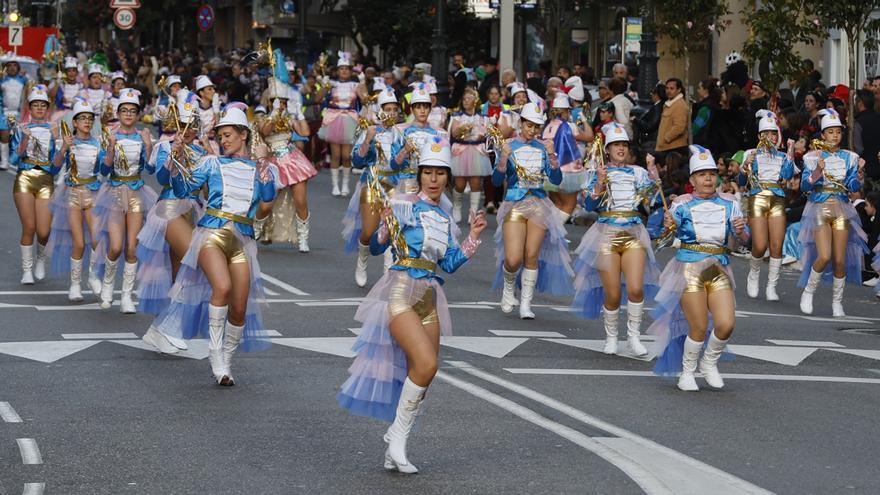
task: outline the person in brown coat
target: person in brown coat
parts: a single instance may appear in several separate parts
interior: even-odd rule
[[[670,78],[665,83],[667,100],[664,104],[660,122],[655,150],[657,156],[661,159],[668,153],[674,151],[684,155],[688,155],[688,109],[683,93],[683,84],[681,80],[676,78]]]

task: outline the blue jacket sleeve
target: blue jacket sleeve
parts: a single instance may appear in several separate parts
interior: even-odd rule
[[[215,160],[205,160],[192,172],[190,180],[186,180],[181,174],[174,175],[170,177],[171,185],[175,195],[179,198],[187,197],[193,191],[200,189],[205,183],[210,175]]]
[[[801,174],[801,181],[800,190],[805,193],[809,193],[817,184],[821,184],[822,179],[821,177],[815,182],[817,183],[813,183],[808,179],[812,174],[812,170],[805,166],[804,167]]]
[[[448,243],[448,247],[443,257],[439,261],[439,265],[441,269],[448,273],[452,273],[454,272],[469,260],[453,237],[450,228],[450,233]]]
[[[18,167],[23,157],[18,153],[18,149],[20,145],[22,137],[21,129],[15,129],[12,134],[10,146],[10,163],[14,166]]]
[[[155,173],[157,180],[160,185],[165,186],[170,184],[170,172],[166,166],[167,161],[170,157],[170,147],[166,147],[164,143],[160,143],[157,151],[155,163],[147,163],[147,169],[149,173]]]
[[[375,140],[374,140],[369,143],[367,152],[365,156],[361,157],[359,153],[360,143],[353,146],[351,156],[351,163],[354,168],[362,169],[375,163],[377,159],[376,148],[377,144]]]
[[[858,162],[859,158],[857,154],[853,153],[848,153],[847,173],[845,179],[845,185],[849,191],[854,192],[861,190],[862,184],[858,177]]]
[[[795,165],[793,160],[786,156],[783,161],[783,163],[780,172],[780,178],[784,180],[789,180],[793,178],[795,171]]]
[[[402,163],[398,163],[396,158],[405,145],[407,140],[401,135],[397,135],[393,141],[391,151],[392,151],[392,155],[389,159],[392,169],[397,170],[401,170],[407,168],[409,165],[409,161],[408,157],[404,159]]]
[[[584,201],[583,206],[585,210],[590,211],[595,211],[599,208],[602,198],[601,196],[593,200],[591,193],[594,187],[598,180],[598,175],[594,174],[591,174],[586,188]]]
[[[379,243],[379,233],[381,228],[374,232],[370,239],[370,249],[371,255],[375,256],[383,254],[387,250],[390,245],[390,238],[383,243]]]
[[[555,169],[551,167],[549,156],[545,149],[543,153],[543,163],[544,171],[550,183],[554,185],[559,185],[562,181],[563,176],[560,167],[555,168]]]
[[[259,181],[260,193],[260,200],[263,202],[271,202],[276,198],[277,192],[275,185],[274,179],[270,178],[267,182]]]

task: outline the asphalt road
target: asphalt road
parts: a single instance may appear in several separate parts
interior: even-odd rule
[[[526,322],[498,310],[500,294],[489,291],[494,264],[491,242],[494,217],[475,260],[446,280],[455,336],[441,347],[441,368],[409,446],[410,458],[422,471],[414,477],[388,473],[382,469],[384,423],[350,415],[336,406],[335,393],[346,377],[357,325],[353,318],[358,300],[368,292],[353,283],[354,258],[343,254],[339,224],[348,200],[330,197],[327,172],[311,183],[312,253],[300,254],[287,244],[261,249],[260,259],[271,294],[264,321],[279,334],[270,351],[235,356],[237,387],[212,386],[204,343],[194,342],[187,356],[165,356],[144,348],[139,340],[151,318],[97,309],[93,295],[77,305],[66,301],[67,280],[50,279],[29,287],[19,286],[18,223],[10,192],[13,175],[0,172],[0,251],[5,255],[0,266],[0,494],[37,493],[85,494],[156,493],[536,494],[601,493],[876,493],[880,478],[875,463],[880,437],[875,418],[880,405],[880,303],[867,288],[846,288],[847,319],[830,317],[830,288],[820,288],[813,317],[799,314],[795,272],[783,272],[779,303],[748,299],[744,294],[745,262],[735,259],[739,316],[732,342],[736,359],[720,364],[728,384],[722,392],[680,393],[671,381],[650,376],[652,362],[598,353],[603,335],[599,321],[583,321],[564,311],[569,300],[536,298],[538,320]],[[370,260],[370,283],[380,276],[381,259]],[[569,225],[569,236],[574,248],[585,229]],[[659,255],[664,264],[672,252]]]

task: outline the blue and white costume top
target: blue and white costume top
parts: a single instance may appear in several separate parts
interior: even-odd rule
[[[414,124],[400,124],[396,129],[400,132],[395,132],[395,138],[392,145],[392,153],[390,158],[392,168],[398,171],[398,179],[415,179],[417,175],[417,170],[415,165],[410,162],[411,155],[408,155],[402,162],[398,164],[396,158],[402,149],[405,147],[408,140],[413,140],[420,150],[427,141],[435,137],[445,137],[446,133],[436,129],[428,125],[424,127],[419,127]]]
[[[87,101],[95,113],[97,119],[100,119],[104,112],[106,107],[112,96],[110,92],[102,88],[95,89],[90,87],[85,87],[80,91],[79,96]]]
[[[72,146],[65,155],[62,165],[66,172],[64,178],[65,183],[68,187],[83,186],[93,191],[99,190],[101,186],[100,177],[101,164],[103,163],[105,153],[97,139],[93,137],[85,139],[74,137]],[[73,176],[71,157],[76,161],[76,177]]]
[[[734,220],[744,216],[739,203],[733,195],[721,193],[716,193],[712,197],[705,199],[689,194],[681,196],[670,205],[670,212],[676,224],[675,236],[682,241],[682,246],[676,251],[676,260],[686,263],[697,262],[713,256],[723,266],[728,266],[730,259],[727,253],[712,254],[687,248],[687,245],[700,245],[726,248],[728,236],[735,235]]]
[[[2,107],[4,112],[8,115],[12,115],[16,117],[20,116],[22,104],[25,100],[24,89],[27,83],[27,78],[20,73],[13,76],[7,75],[0,79],[0,96],[2,96]]]
[[[795,164],[786,153],[776,149],[770,150],[759,150],[751,149],[745,152],[745,156],[755,155],[751,165],[751,173],[755,175],[758,183],[758,187],[752,187],[748,194],[754,196],[764,190],[769,190],[776,196],[784,197],[783,182],[792,179],[795,173]],[[740,185],[746,185],[747,175],[743,170],[740,174]]]
[[[801,178],[801,191],[809,194],[808,201],[815,203],[822,203],[831,198],[837,199],[843,202],[848,202],[848,192],[856,192],[862,188],[862,183],[858,177],[858,163],[859,157],[856,153],[846,150],[838,150],[834,152],[824,151],[811,151],[804,156],[804,167]],[[824,175],[819,177],[814,183],[809,178],[818,165],[819,157],[824,158],[825,167]],[[830,177],[844,186],[843,188],[831,183]]]
[[[562,173],[560,169],[551,167],[550,158],[543,144],[536,139],[527,142],[517,137],[509,143],[512,152],[504,172],[498,169],[501,154],[497,153],[496,163],[492,177],[493,184],[499,188],[507,179],[507,190],[504,201],[520,201],[530,195],[540,198],[546,198],[547,194],[543,187],[544,177],[556,186],[562,182]],[[514,163],[514,159],[529,175],[536,176],[531,179],[527,177],[519,177]]]
[[[18,126],[12,136],[10,150],[10,162],[21,171],[37,168],[54,175],[60,168],[53,167],[56,149],[55,142],[49,123],[38,123],[30,122]],[[18,153],[21,141],[24,137],[23,127],[28,129],[31,135],[27,142],[23,155]]]
[[[359,150],[366,138],[366,133],[361,133],[352,149],[351,161],[354,168],[367,170],[359,178],[361,183],[366,183],[371,179],[371,175],[374,170],[378,172],[381,180],[390,184],[396,184],[396,171],[392,164],[394,157],[393,144],[397,133],[394,128],[388,129],[377,125],[375,137],[368,145],[367,153],[363,157],[359,155]],[[377,147],[381,147],[385,159],[380,163]]]
[[[112,188],[124,185],[135,191],[144,186],[144,182],[139,176],[146,167],[149,174],[155,172],[155,168],[149,167],[146,146],[140,134],[136,132],[126,133],[118,130],[116,134],[117,142],[112,165],[107,165],[105,160],[101,162],[101,174],[109,177],[108,183]]]
[[[171,149],[174,141],[162,141],[155,145],[154,158],[148,165],[148,171],[155,171],[157,181],[163,188],[159,195],[159,200],[181,199],[176,196],[171,185],[170,177],[171,173],[167,166],[168,162],[171,158]],[[197,161],[206,155],[207,151],[203,148],[192,143],[187,145],[194,155]],[[198,189],[190,195],[199,202]]]
[[[592,192],[598,180],[598,176],[592,173],[588,183],[584,203],[584,208],[589,211],[606,212],[635,212],[645,197],[646,192],[650,193],[656,186],[656,182],[650,179],[648,172],[643,168],[632,165],[622,165],[620,166],[608,166],[607,171],[607,181],[604,194],[594,198]],[[641,215],[616,216],[612,215],[600,215],[598,222],[618,226],[626,226],[643,223]]]
[[[84,88],[83,84],[77,80],[72,84],[65,79],[55,85],[58,89],[55,99],[55,106],[56,110],[67,110],[72,109],[76,98]]]
[[[204,185],[208,186],[208,196],[205,213],[198,222],[198,226],[213,229],[221,229],[231,220],[239,233],[248,237],[254,238],[253,224],[233,220],[234,218],[254,220],[259,202],[272,202],[276,196],[275,184],[272,178],[264,182],[261,178],[256,162],[245,158],[208,155],[201,159],[198,166],[193,170],[191,180],[186,180],[179,174],[170,177],[175,196],[183,199]]]
[[[452,273],[468,261],[473,254],[480,242],[472,242],[469,237],[465,242],[465,248],[459,245],[453,234],[452,222],[448,214],[437,204],[431,203],[424,194],[420,192],[418,200],[413,203],[411,218],[399,218],[403,235],[407,245],[408,252],[403,256],[399,253],[395,253],[396,263],[389,270],[404,271],[413,279],[421,279],[436,280],[442,284],[444,280],[433,270],[409,265],[406,260],[421,260],[440,267],[445,272]],[[373,255],[383,254],[391,244],[385,224],[371,237],[370,250]]]

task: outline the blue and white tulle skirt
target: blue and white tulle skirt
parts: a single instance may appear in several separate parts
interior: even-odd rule
[[[792,257],[798,259],[801,253],[801,245],[798,239],[801,227],[801,222],[796,222],[789,225],[786,229],[783,245],[783,255]]]
[[[50,268],[50,273],[55,276],[66,275],[72,270],[70,260],[73,247],[73,239],[69,216],[71,209],[75,207],[74,202],[81,204],[88,203],[90,207],[94,204],[94,198],[98,193],[83,186],[71,187],[62,181],[55,189],[50,202],[50,208],[52,213],[51,232],[47,246],[47,254],[51,257]],[[89,263],[90,245],[92,238],[84,213],[82,219],[82,230],[86,249],[82,257],[84,263]],[[74,201],[73,195],[80,196]]]
[[[187,221],[191,225],[199,220],[201,213],[201,208],[197,199],[166,199],[158,201],[148,214],[145,223],[138,236],[137,257],[139,261],[137,276],[138,312],[158,315],[170,302],[168,294],[172,284],[172,271],[170,255],[170,248],[165,235],[168,224],[171,220],[188,215]]]
[[[659,272],[648,233],[644,225],[638,223],[627,226],[617,226],[596,221],[584,235],[580,244],[575,253],[577,257],[575,263],[575,292],[571,307],[574,313],[586,319],[595,319],[600,315],[605,296],[599,272],[607,270],[612,255],[602,253],[604,249],[617,232],[624,231],[639,241],[644,248],[647,256],[644,275],[644,301],[652,301],[659,289]],[[621,269],[621,293],[626,294],[625,278]]]
[[[498,225],[495,235],[496,274],[491,289],[496,290],[503,287],[504,258],[503,225],[507,215],[514,209],[528,219],[529,223],[534,222],[543,227],[546,231],[538,261],[538,278],[535,291],[539,293],[557,296],[567,296],[573,293],[572,281],[574,274],[571,265],[566,232],[557,215],[555,207],[549,199],[530,195],[517,202],[507,201],[502,202],[497,213]],[[521,285],[518,277],[517,285]]]
[[[389,270],[374,286],[358,308],[354,319],[362,323],[361,332],[353,347],[357,355],[349,369],[350,376],[343,384],[337,396],[339,405],[353,414],[372,417],[390,422],[394,420],[403,383],[407,375],[407,362],[405,354],[390,334],[389,323],[390,319],[389,304],[390,294],[393,288],[396,295],[407,294],[406,298],[411,305],[420,301],[428,288],[433,289],[435,309],[439,318],[441,335],[451,335],[451,322],[446,297],[440,284],[435,280],[411,278],[406,271]]]
[[[168,294],[171,303],[155,318],[153,326],[164,334],[183,339],[209,338],[209,326],[208,309],[212,293],[212,289],[203,271],[198,265],[198,259],[201,248],[209,238],[213,230],[205,227],[195,227],[190,247],[183,259],[177,277]],[[257,246],[253,239],[243,235],[233,227],[232,231],[244,250],[250,270],[250,285],[245,320],[244,332],[240,347],[245,352],[264,350],[271,346],[268,333],[263,326],[261,308],[266,302],[259,264],[257,260]]]
[[[151,187],[144,185],[135,191],[126,185],[112,186],[105,184],[101,188],[96,199],[93,214],[96,220],[96,236],[98,241],[95,253],[97,257],[94,267],[98,278],[103,277],[109,245],[109,229],[111,225],[124,227],[126,214],[131,210],[133,206],[137,208],[137,212],[143,213],[145,220],[148,212],[155,206],[159,196]],[[122,269],[117,271],[122,274]]]
[[[696,273],[701,273],[715,263],[727,275],[733,288],[734,279],[729,265],[724,267],[715,257],[710,256],[698,262],[686,263],[673,258],[667,265],[660,276],[660,288],[654,300],[654,307],[650,313],[654,320],[645,333],[657,336],[658,349],[663,349],[656,361],[654,373],[660,375],[675,375],[681,372],[684,343],[689,331],[689,325],[680,304],[687,282],[685,275],[685,268],[690,265]],[[714,325],[710,312],[707,330],[707,336],[713,331]]]
[[[867,245],[867,236],[861,227],[858,213],[849,201],[842,201],[838,200],[829,205],[835,212],[835,217],[845,217],[849,224],[849,233],[845,257],[846,281],[860,286],[862,282],[862,272],[864,265],[864,255],[869,252]],[[820,205],[809,200],[803,212],[798,240],[801,244],[801,250],[799,258],[802,263],[802,272],[798,283],[798,287],[805,287],[817,255],[815,240],[815,233],[818,223],[817,217],[822,213]],[[823,283],[831,284],[833,276],[833,263],[829,262],[826,267],[822,277]],[[829,199],[826,203],[833,200]]]

